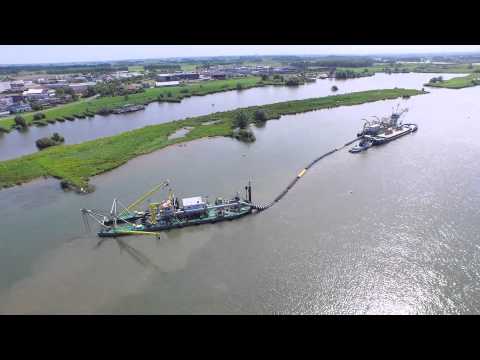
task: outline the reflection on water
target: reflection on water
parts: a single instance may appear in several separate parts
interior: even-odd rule
[[[57,180],[43,180],[0,192],[0,213],[2,236],[0,240],[0,313],[289,313],[384,314],[480,313],[480,237],[478,229],[480,214],[480,146],[476,134],[480,133],[480,86],[459,90],[436,89],[429,94],[398,101],[386,101],[286,116],[254,129],[257,141],[248,145],[228,138],[206,139],[192,142],[183,147],[173,146],[129,161],[126,165],[93,179],[97,192],[83,196],[60,192]],[[108,208],[114,196],[127,204],[162,180],[169,178],[178,197],[202,195],[229,197],[252,177],[254,201],[269,202],[312,159],[352,138],[362,125],[361,118],[373,115],[387,115],[398,102],[410,108],[404,121],[419,124],[419,132],[356,155],[341,151],[315,165],[280,202],[266,212],[234,221],[175,230],[162,234],[161,239],[139,236],[99,242],[95,234],[84,234],[79,208]]]
[[[14,131],[9,134],[0,134],[0,160],[9,159],[38,151],[34,142],[41,137],[49,137],[55,132],[59,132],[65,139],[65,144],[72,144],[112,135],[154,124],[169,122],[175,120],[243,107],[332,95],[331,87],[334,82],[339,88],[336,94],[367,90],[398,87],[419,89],[432,77],[437,74],[415,74],[377,74],[372,77],[344,80],[320,80],[297,87],[290,87],[268,86],[237,91],[237,90],[202,96],[186,98],[180,103],[153,103],[147,106],[144,111],[129,113],[120,115],[96,116],[92,118],[78,119],[73,122],[59,122],[42,127],[29,127],[27,131],[20,132]],[[460,75],[456,74],[440,74],[446,79]]]

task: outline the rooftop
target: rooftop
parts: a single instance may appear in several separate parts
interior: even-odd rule
[[[41,94],[45,91],[42,89],[29,89],[25,91],[22,93],[25,97],[25,95],[30,95]]]
[[[205,204],[205,203],[202,198],[203,197],[198,196],[196,197],[186,198],[182,199],[182,203],[184,207],[192,206],[196,205]]]

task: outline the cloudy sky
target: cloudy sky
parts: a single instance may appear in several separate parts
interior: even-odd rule
[[[307,54],[316,55],[346,54],[353,55],[406,53],[465,52],[480,52],[480,45],[349,45],[328,46],[318,45],[190,45],[60,45],[0,45],[0,64],[18,64],[64,62],[116,60],[131,59],[180,57],[195,56],[249,55]]]

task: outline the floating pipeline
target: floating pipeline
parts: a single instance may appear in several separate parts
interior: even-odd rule
[[[300,178],[304,176],[307,171],[308,170],[319,161],[348,146],[359,140],[358,137],[348,142],[341,147],[340,148],[336,148],[326,153],[315,159],[304,168],[299,173],[287,187],[275,198],[272,202],[265,205],[251,204],[252,208],[260,212],[266,210],[282,199],[288,192],[289,190],[293,188]]]

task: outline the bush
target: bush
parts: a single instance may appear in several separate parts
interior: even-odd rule
[[[41,138],[36,141],[36,146],[41,150],[48,147],[53,146],[58,144],[53,140],[51,138],[43,137],[45,138]]]
[[[37,113],[33,115],[33,120],[40,120],[45,118],[45,114],[40,112],[41,113]]]
[[[32,124],[34,124],[36,126],[46,126],[49,124],[46,121],[42,120],[35,120],[37,121],[33,121]]]
[[[48,147],[58,145],[64,142],[64,138],[57,133],[54,133],[51,138],[45,137],[41,138],[36,141],[36,146],[41,150]]]
[[[245,129],[248,125],[249,119],[248,120],[248,115],[243,111],[239,111],[235,116],[233,124],[235,128],[237,127],[241,129]]]
[[[189,91],[189,89],[188,88],[184,88],[179,91],[182,93],[188,93]]]
[[[262,124],[266,122],[267,121],[267,117],[265,111],[261,110],[257,110],[254,115],[254,119],[256,124]]]
[[[60,133],[55,132],[52,136],[51,139],[57,142],[64,142],[64,137],[59,134]]]
[[[105,116],[106,115],[110,114],[111,112],[111,110],[107,108],[102,108],[98,110],[97,113],[97,114]]]
[[[38,104],[32,104],[31,107],[33,111],[37,111],[42,109],[42,106]]]
[[[168,91],[166,95],[168,96],[166,97],[172,97],[172,92],[170,91],[169,92]]]
[[[291,78],[287,80],[286,85],[289,86],[297,86],[301,83],[300,82],[298,78]]]
[[[9,133],[10,131],[6,128],[0,126],[0,133]]]
[[[27,127],[27,125],[26,121],[22,116],[18,115],[14,117],[14,120],[16,125],[17,125],[23,128]]]
[[[338,91],[338,87],[335,85],[331,87],[331,91],[335,92]]]
[[[269,80],[269,76],[265,74],[261,75],[261,77],[262,81],[266,81]]]
[[[257,139],[256,138],[253,132],[249,129],[239,129],[238,131],[234,132],[233,137],[237,139],[238,140],[245,142],[253,142]]]
[[[241,83],[237,83],[236,85],[236,89],[238,90],[242,90],[244,88],[242,84]]]
[[[443,77],[441,76],[437,77],[435,77],[429,80],[431,81],[429,81],[430,83],[443,82]]]

